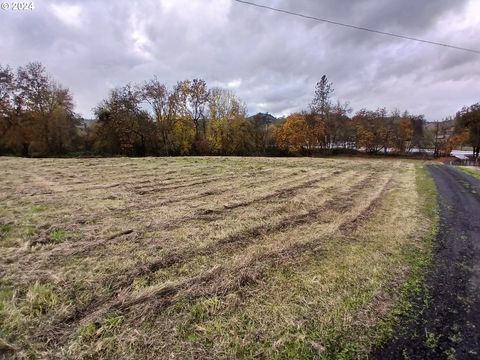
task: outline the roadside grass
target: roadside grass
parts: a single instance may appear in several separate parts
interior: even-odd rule
[[[271,308],[257,316],[256,331],[267,332],[296,307],[303,313],[301,325],[292,326],[288,336],[282,328],[282,334],[272,338],[286,339],[284,344],[268,344],[279,349],[277,353],[266,353],[267,357],[290,358],[301,358],[350,359],[367,357],[372,346],[378,346],[391,335],[400,316],[414,316],[409,312],[412,296],[423,296],[423,274],[431,259],[431,242],[436,231],[436,206],[435,189],[431,180],[422,166],[416,170],[416,185],[421,198],[422,210],[419,220],[430,233],[424,239],[425,231],[419,236],[410,229],[397,229],[393,218],[400,216],[405,219],[414,218],[415,202],[407,203],[407,196],[399,203],[399,196],[412,188],[392,190],[384,199],[375,216],[366,224],[349,237],[337,239],[323,246],[317,259],[302,258],[303,264],[285,278],[285,270],[281,271],[269,294],[275,293],[276,301],[269,298],[267,302],[285,305],[278,309]],[[410,207],[413,212],[398,214],[398,207],[390,208],[389,202]],[[298,294],[308,294],[311,299],[308,303],[298,302]],[[265,352],[255,348],[256,341],[252,341],[253,348],[246,357]],[[403,269],[391,270],[401,263],[410,266],[408,273]],[[255,298],[251,305],[255,313],[262,302]],[[273,312],[279,312],[271,323],[262,325]],[[406,244],[401,241],[407,233],[415,242]],[[303,288],[298,285],[313,282],[313,286]],[[399,289],[400,295],[395,305],[395,293]],[[287,300],[292,294],[296,295],[289,305]],[[223,330],[232,329],[229,323]],[[243,343],[241,356],[246,351]],[[375,323],[385,315],[386,319]],[[386,219],[392,219],[390,224],[386,223]],[[286,289],[287,293],[277,290]]]
[[[424,169],[410,161],[357,159],[349,160],[296,158],[218,158],[72,159],[0,159],[9,172],[5,182],[0,183],[0,201],[6,203],[5,224],[16,224],[4,233],[17,239],[12,247],[4,248],[5,256],[0,262],[3,277],[0,281],[0,338],[12,347],[14,357],[117,358],[206,358],[349,359],[366,358],[370,351],[391,335],[399,317],[409,312],[410,297],[422,294],[424,269],[429,265],[436,212],[435,188]]]
[[[458,168],[464,172],[478,179],[480,179],[480,170],[471,168],[472,167],[463,166],[459,166],[456,168]]]
[[[409,324],[416,321],[421,314],[428,306],[430,298],[426,282],[426,276],[433,263],[434,240],[438,232],[439,222],[439,213],[437,197],[438,196],[436,186],[433,179],[428,172],[425,166],[416,166],[416,184],[419,197],[418,201],[421,220],[423,224],[423,229],[420,246],[416,247],[405,248],[403,254],[405,263],[410,267],[409,275],[404,284],[400,287],[398,301],[387,318],[382,321],[376,331],[376,343],[375,348],[379,348],[393,336],[400,335],[398,332],[405,331],[409,331]],[[425,341],[428,346],[434,346],[438,338],[433,334],[427,333],[425,336]]]

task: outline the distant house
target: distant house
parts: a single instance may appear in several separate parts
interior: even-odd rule
[[[453,150],[450,154],[456,159],[450,162],[450,163],[454,165],[473,166],[480,166],[480,160],[474,158],[472,152],[470,151]]]
[[[452,150],[451,155],[452,156],[460,160],[469,160],[473,158],[471,151]]]

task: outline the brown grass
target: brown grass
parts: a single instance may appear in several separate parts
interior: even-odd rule
[[[48,159],[38,160],[3,158],[0,163],[4,172],[0,185],[0,244],[3,255],[0,261],[0,352],[14,357],[75,358],[310,358],[344,353],[367,354],[374,336],[362,336],[384,319],[396,301],[395,290],[401,287],[409,272],[403,249],[417,245],[427,230],[421,223],[426,221],[418,211],[414,166],[409,162],[373,160],[217,158],[73,159]]]

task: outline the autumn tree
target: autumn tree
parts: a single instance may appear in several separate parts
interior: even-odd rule
[[[438,157],[450,155],[446,153],[448,139],[455,133],[455,120],[451,117],[447,117],[440,121],[436,121],[430,122],[425,124],[424,134],[424,138],[425,146],[432,150],[434,157]]]
[[[301,153],[311,153],[314,149],[317,143],[318,145],[317,139],[311,128],[307,123],[307,114],[296,113],[288,116],[284,124],[276,130],[275,135],[277,143],[280,147],[285,148],[292,152]],[[316,127],[320,125],[312,125]]]
[[[451,135],[446,142],[445,146],[444,147],[444,152],[446,155],[450,155],[453,150],[461,146],[462,146],[469,141],[469,137],[470,135],[468,131],[465,131],[457,133]]]
[[[195,144],[199,144],[196,141],[196,131],[190,119],[184,116],[178,116],[175,121],[173,129],[174,149],[174,154],[187,155],[191,155]]]
[[[152,144],[152,134],[155,134],[155,130],[146,111],[141,107],[142,97],[141,91],[136,87],[129,84],[128,85],[112,90],[108,99],[105,100],[94,110],[98,120],[98,147],[112,153],[118,153],[130,156],[144,156],[147,152],[147,147]]]
[[[4,149],[8,147],[7,135],[14,125],[15,123],[15,108],[14,104],[15,76],[11,68],[7,66],[0,66],[0,155]]]
[[[383,110],[370,111],[363,109],[356,113],[352,120],[354,122],[356,130],[356,135],[357,149],[363,148],[368,153],[378,153],[381,149],[385,147],[386,139],[388,131],[383,116]]]
[[[405,111],[404,117],[409,119],[413,130],[410,149],[415,148],[421,151],[427,146],[425,134],[424,129],[425,131],[425,119],[423,115],[412,115]]]
[[[400,117],[396,123],[396,127],[392,144],[397,151],[401,153],[405,153],[410,147],[412,137],[414,132],[412,123],[410,119],[405,117]]]
[[[177,118],[177,114],[179,110],[178,99],[178,94],[169,91],[165,85],[163,84],[155,77],[155,78],[145,83],[141,88],[143,100],[148,104],[147,108],[149,112],[151,119],[155,126],[159,142],[158,150],[161,155],[171,155],[179,152],[178,142],[179,143],[175,137],[176,130],[175,132]]]
[[[310,140],[310,143],[308,147],[310,151],[319,150],[325,149],[328,145],[327,140],[327,136],[326,123],[321,116],[321,115],[313,113],[303,113],[302,115],[304,119],[303,120],[306,124],[309,133],[308,136]]]
[[[230,126],[232,135],[232,142],[230,146],[230,154],[237,155],[246,155],[253,154],[255,148],[252,135],[252,124],[245,119],[245,117],[235,117],[231,122]]]
[[[395,131],[395,124],[392,117],[388,116],[388,112],[387,112],[386,108],[379,108],[374,112],[375,122],[380,125],[380,129],[379,134],[382,147],[384,154],[387,154],[392,144]]]
[[[195,141],[193,145],[193,149],[195,153],[202,153],[207,150],[205,140],[206,136],[207,124],[206,114],[210,93],[204,80],[200,79],[193,79],[192,81],[188,80],[178,82],[174,90],[180,117],[187,118],[192,122],[195,130]]]
[[[32,152],[37,155],[59,154],[72,150],[77,136],[76,127],[78,123],[78,118],[73,110],[73,101],[69,90],[59,85],[50,78],[42,64],[34,62],[18,68],[15,74],[7,67],[0,67],[1,97],[0,109],[2,120],[0,127],[1,142],[4,146],[20,152],[25,156],[29,156]]]
[[[31,63],[14,71],[7,66],[0,66],[0,152],[20,153],[25,156],[59,154],[82,148],[87,150],[96,149],[99,153],[122,154],[127,156],[212,154],[233,155],[265,154],[268,149],[308,154],[334,148],[357,148],[370,153],[387,152],[409,153],[413,148],[423,149],[427,146],[433,146],[435,155],[448,152],[454,147],[465,142],[467,136],[474,149],[474,155],[478,157],[480,146],[479,103],[463,109],[456,115],[457,131],[452,135],[451,129],[445,130],[440,124],[436,129],[426,124],[423,117],[397,111],[390,113],[383,107],[373,111],[362,109],[350,118],[351,110],[347,103],[332,102],[333,85],[324,74],[316,86],[309,112],[295,113],[280,122],[265,113],[248,118],[245,104],[231,91],[217,88],[210,90],[204,80],[198,79],[179,81],[171,90],[156,78],[141,85],[128,85],[114,89],[95,109],[97,123],[91,127],[80,127],[78,115],[73,112],[73,99],[69,91],[52,80],[40,63]]]
[[[209,124],[207,137],[211,150],[215,153],[224,155],[247,152],[247,148],[251,148],[252,136],[250,125],[246,121],[246,106],[232,91],[218,88],[213,88],[210,93],[208,110],[209,116]]]
[[[479,156],[480,152],[480,102],[467,107],[462,108],[456,115],[457,128],[467,130],[469,135],[469,142],[473,149],[473,156],[476,160]]]
[[[267,149],[272,147],[274,144],[273,128],[274,126],[271,120],[272,116],[266,112],[266,114],[258,113],[250,118],[250,122],[252,131],[253,143],[256,154],[264,155],[267,151]]]
[[[345,148],[349,145],[354,141],[354,135],[352,130],[351,121],[348,115],[352,110],[348,103],[342,103],[339,101],[334,105],[332,105],[328,119],[325,125],[325,132],[328,133],[327,140],[329,139],[332,145],[339,146]]]
[[[22,139],[23,146],[33,147],[34,151],[38,151],[42,153],[46,153],[50,145],[49,141],[50,137],[49,114],[48,115],[49,100],[50,80],[43,66],[39,63],[30,63],[24,67],[20,67],[17,72],[17,88],[16,101],[21,115],[18,119],[18,133]]]
[[[49,153],[58,154],[65,153],[76,147],[76,144],[78,132],[77,126],[80,121],[79,117],[74,112],[73,98],[69,91],[69,90],[55,84],[51,89],[49,103]]]

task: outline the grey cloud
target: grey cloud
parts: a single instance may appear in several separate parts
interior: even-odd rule
[[[108,94],[110,88],[130,82],[142,82],[156,75],[169,86],[184,78],[203,77],[212,85],[239,81],[235,91],[245,100],[251,113],[261,110],[276,114],[306,109],[311,99],[316,81],[325,73],[334,82],[335,98],[350,102],[354,108],[383,106],[425,113],[428,119],[434,120],[452,114],[462,106],[477,101],[480,56],[337,27],[246,6],[227,0],[148,0],[144,1],[124,0],[108,2],[70,0],[66,1],[42,1],[33,12],[21,14],[0,13],[0,30],[4,36],[0,44],[1,62],[17,66],[32,60],[41,60],[57,80],[72,89],[80,112],[85,116],[91,116],[91,109]],[[254,0],[259,3],[377,29],[480,48],[477,36],[480,24],[471,13],[475,0],[452,1],[448,0],[404,1],[385,0],[327,1]],[[68,6],[77,6],[78,18],[68,18]],[[64,18],[51,9],[56,5],[65,8]],[[471,23],[460,24],[466,16]]]

